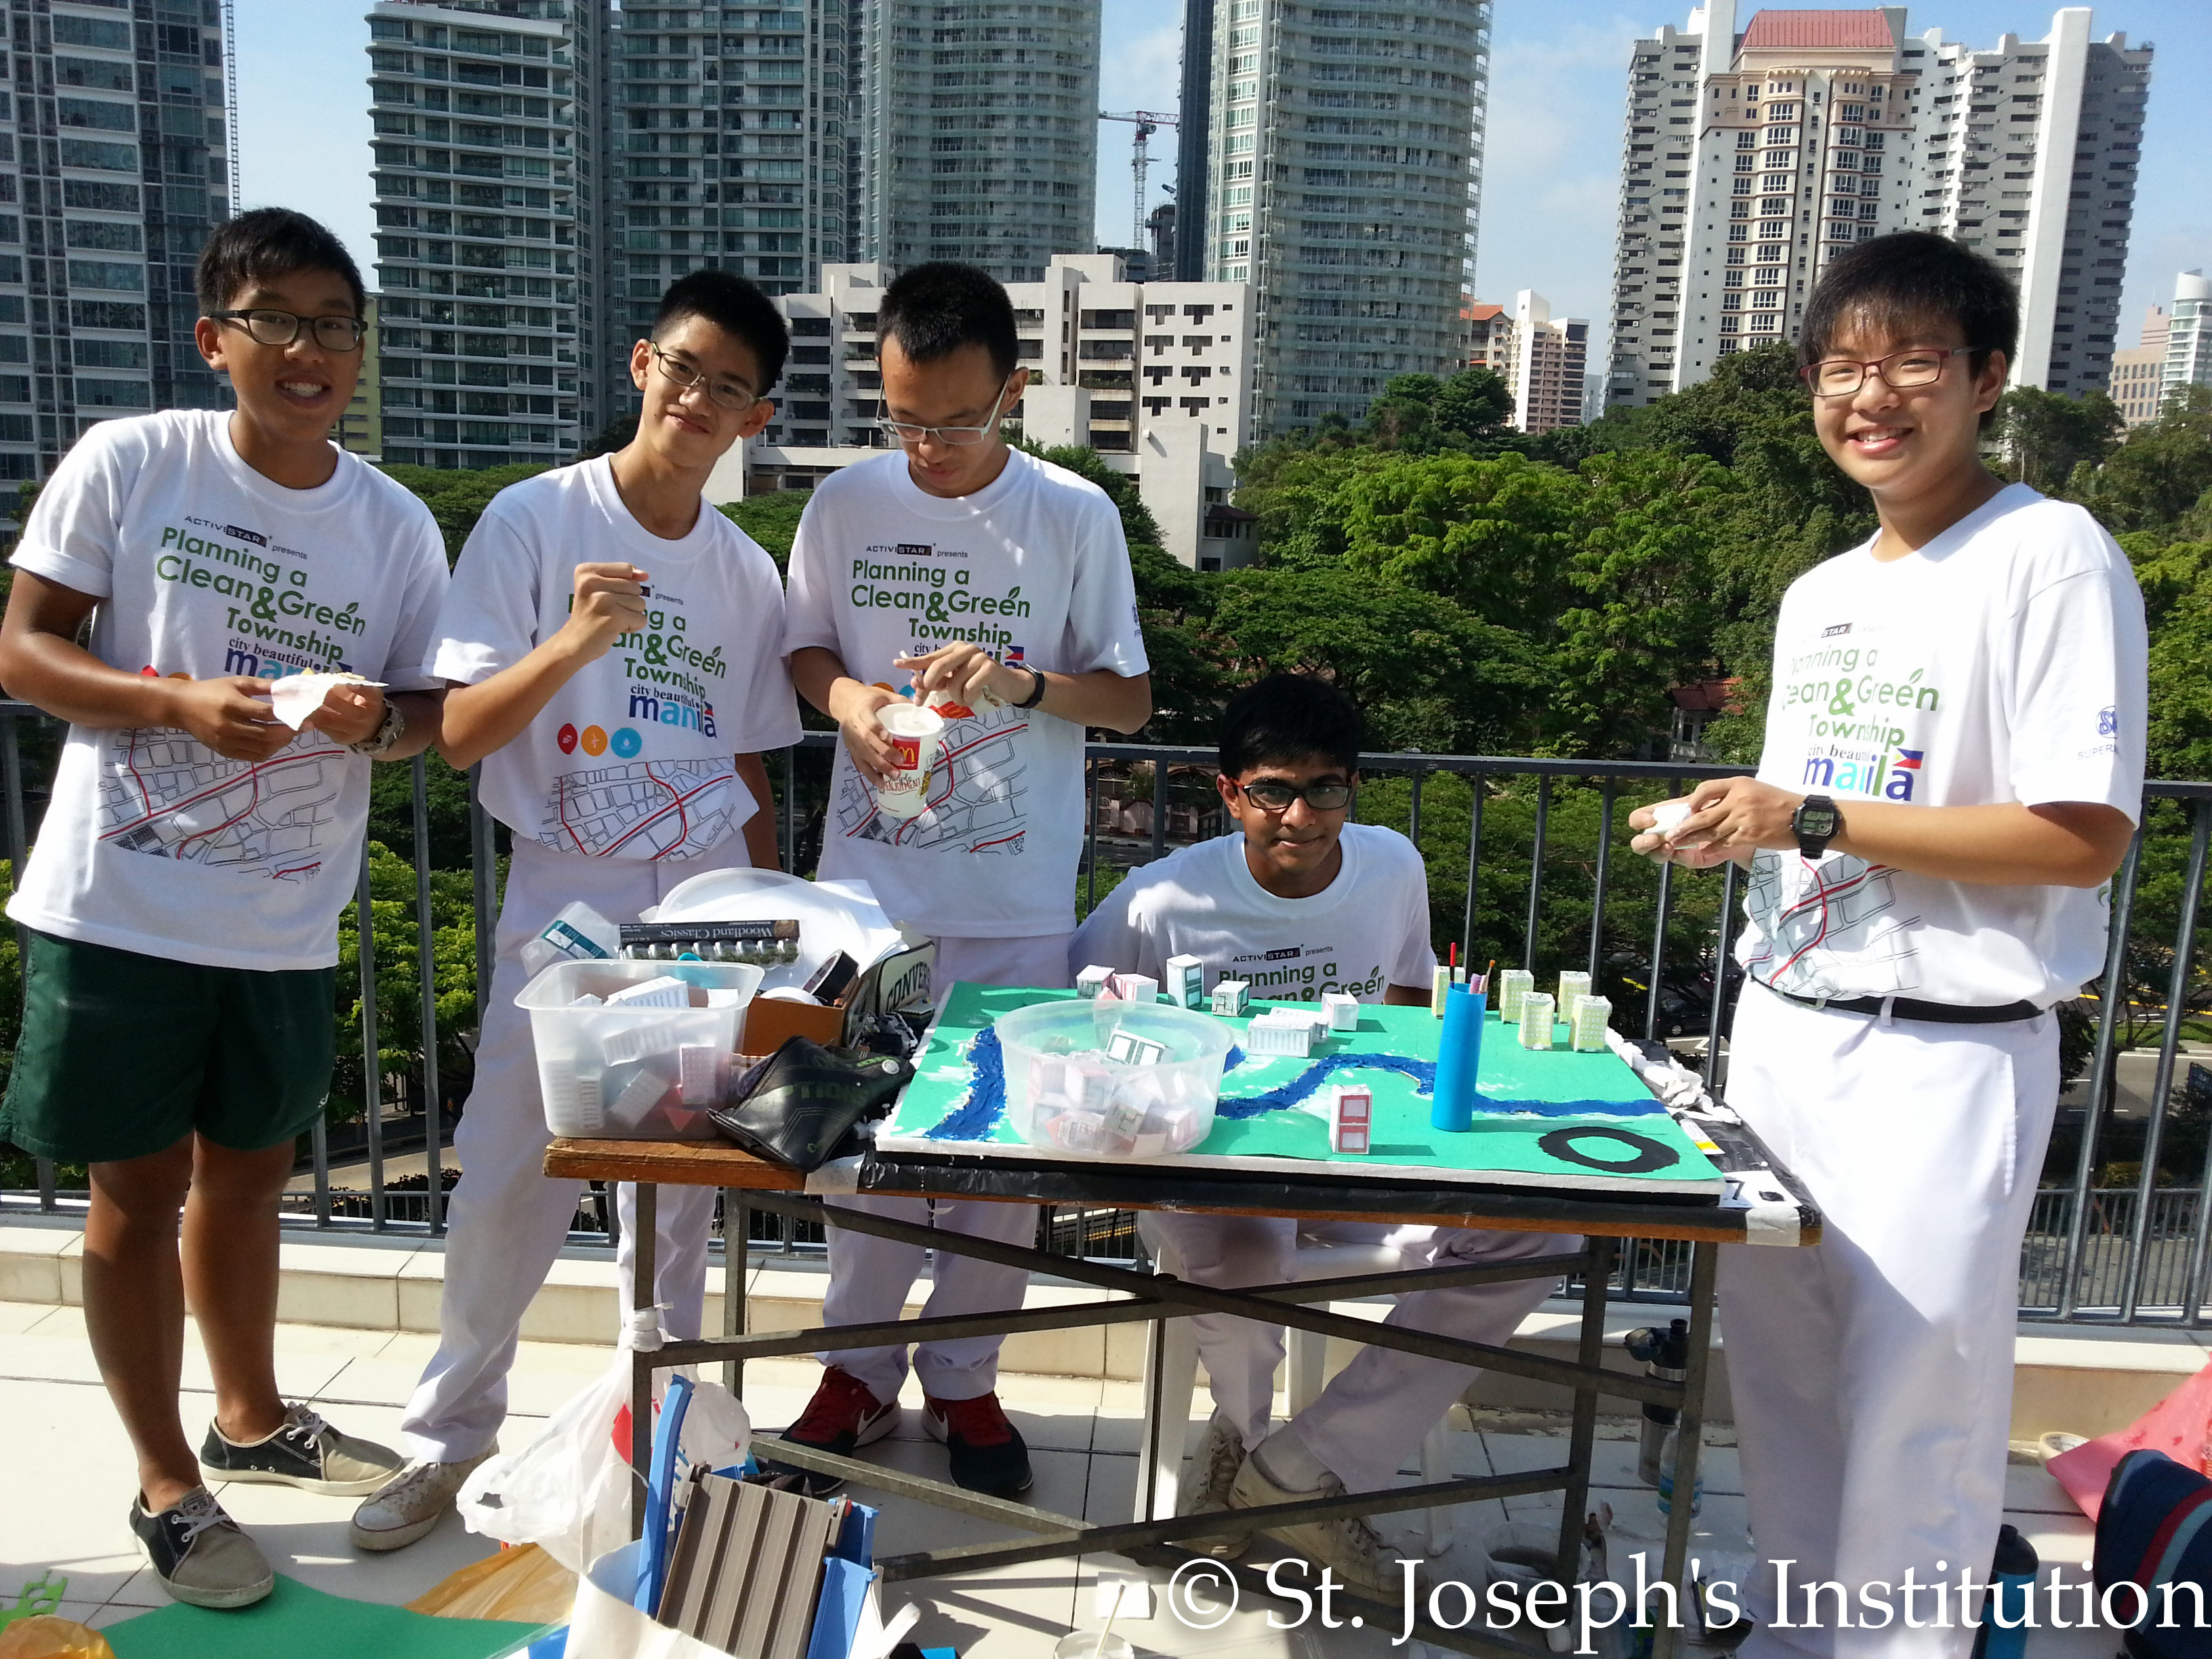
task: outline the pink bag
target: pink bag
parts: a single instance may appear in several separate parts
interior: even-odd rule
[[[2045,1467],[2091,1520],[2096,1520],[2112,1470],[2127,1453],[2144,1448],[2160,1451],[2187,1468],[2212,1477],[2212,1363],[2206,1366],[2125,1430],[2098,1437],[2050,1459]]]

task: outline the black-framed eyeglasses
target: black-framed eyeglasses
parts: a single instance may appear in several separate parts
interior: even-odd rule
[[[655,343],[647,342],[661,374],[673,385],[688,390],[708,380],[707,372],[685,360],[671,356]],[[705,385],[708,398],[719,406],[740,415],[750,410],[760,399],[755,392],[734,382],[726,380]]]
[[[954,447],[971,446],[985,441],[999,428],[1012,378],[1010,374],[993,403],[991,415],[983,425],[931,425],[893,420],[886,416],[877,420],[876,426],[899,443],[918,445],[933,438],[940,444]]]
[[[1894,390],[1910,389],[1935,383],[1941,378],[1949,356],[1971,354],[1976,348],[1915,348],[1895,352],[1872,362],[1832,358],[1800,368],[1799,376],[1814,397],[1835,398],[1857,393],[1869,374],[1876,375]]]
[[[1262,779],[1246,785],[1228,778],[1229,787],[1271,816],[1285,812],[1294,802],[1303,799],[1313,811],[1340,811],[1349,805],[1355,791],[1351,784],[1340,782],[1317,782],[1300,787],[1279,780]]]
[[[339,353],[359,349],[368,325],[362,318],[336,313],[309,319],[277,309],[215,310],[206,313],[212,320],[242,323],[251,337],[261,343],[281,347],[295,343],[303,327],[310,329],[315,343],[324,349]]]

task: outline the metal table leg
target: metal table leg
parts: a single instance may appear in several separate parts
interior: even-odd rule
[[[653,1430],[653,1403],[657,1352],[642,1343],[639,1328],[647,1322],[634,1319],[629,1336],[633,1356],[630,1451],[632,1474],[631,1538],[642,1537]],[[633,1313],[652,1312],[656,1299],[657,1184],[638,1183],[635,1189]]]
[[[725,1288],[722,1334],[726,1338],[743,1335],[747,1329],[750,1267],[749,1246],[750,1207],[738,1189],[726,1188],[724,1194]],[[735,1354],[723,1364],[724,1384],[733,1396],[742,1396],[744,1358]]]
[[[1692,1245],[1688,1352],[1678,1419],[1676,1465],[1663,1561],[1664,1583],[1674,1588],[1669,1595],[1680,1591],[1692,1528],[1692,1504],[1686,1495],[1696,1493],[1702,1443],[1703,1407],[1709,1370],[1714,1295],[1719,1246],[1701,1241]],[[1685,1606],[1675,1621],[1661,1620],[1654,1639],[1653,1659],[1674,1659],[1680,1650],[1687,1620],[1695,1615]]]

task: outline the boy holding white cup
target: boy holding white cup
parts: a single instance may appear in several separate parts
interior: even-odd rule
[[[1127,546],[1111,498],[1076,475],[1009,447],[1000,432],[1029,382],[1018,363],[1015,317],[1004,288],[975,267],[939,262],[908,270],[885,289],[877,313],[886,431],[900,449],[833,474],[812,492],[793,547],[787,608],[792,677],[802,696],[838,722],[841,735],[819,876],[866,880],[893,918],[934,939],[938,981],[1064,988],[1085,816],[1084,728],[1133,732],[1151,716],[1149,678]],[[994,1400],[997,1337],[921,1344],[915,1353],[928,1431],[948,1443],[954,1480],[975,1490],[1010,1496],[1030,1485],[1027,1449]],[[908,1362],[903,1345],[826,1355],[824,1382],[786,1437],[842,1455],[891,1431]],[[921,1249],[832,1227],[825,1320],[832,1325],[896,1319],[922,1263]],[[1035,1209],[1024,1204],[848,1198],[842,1203],[981,1238],[1027,1244],[1035,1236]],[[1026,1274],[947,1253],[939,1258],[927,1315],[949,1316],[1019,1306]],[[906,712],[917,705],[943,723],[935,734]],[[915,684],[910,702],[890,688],[902,677]]]

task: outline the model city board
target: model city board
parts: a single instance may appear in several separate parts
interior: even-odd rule
[[[1479,1104],[1471,1130],[1449,1133],[1431,1127],[1431,1090],[1442,1022],[1425,1007],[1361,1005],[1356,1030],[1333,1032],[1307,1056],[1248,1054],[1242,1042],[1230,1052],[1212,1130],[1194,1149],[1143,1160],[1148,1166],[1285,1175],[1285,1160],[1304,1160],[1313,1173],[1638,1197],[1719,1198],[1723,1178],[1686,1132],[1616,1054],[1570,1052],[1566,1025],[1557,1026],[1552,1051],[1523,1049],[1516,1028],[1486,1017],[1478,1073]],[[982,1158],[1014,1163],[1095,1164],[1100,1160],[1020,1140],[1008,1118],[1001,1059],[992,1023],[1012,1010],[1074,993],[958,984],[952,988],[916,1061],[915,1077],[874,1142],[878,1152]],[[1361,1084],[1373,1091],[1371,1152],[1363,1156],[1333,1152],[1328,1113],[1332,1085]],[[1272,1007],[1312,1006],[1252,1002],[1248,1015],[1224,1021],[1235,1031]]]

